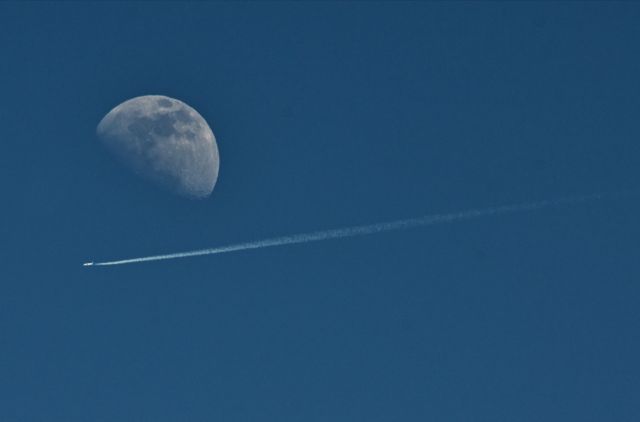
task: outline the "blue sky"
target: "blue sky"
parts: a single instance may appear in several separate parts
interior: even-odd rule
[[[639,199],[629,198],[360,238],[112,268],[83,268],[80,263],[200,248],[281,235],[495,205],[638,187],[640,151],[637,111],[640,105],[640,6],[634,3],[92,3],[1,3],[0,8],[0,116],[3,132],[2,276],[0,282],[0,419],[10,421],[176,421],[352,421],[427,420],[460,421],[624,421],[640,419],[640,320]],[[184,100],[206,118],[217,137],[221,160],[218,184],[210,198],[196,202],[170,195],[130,175],[99,146],[94,129],[106,112],[124,100],[144,94],[161,94]]]

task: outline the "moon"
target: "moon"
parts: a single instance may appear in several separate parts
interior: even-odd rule
[[[179,100],[160,95],[145,95],[128,100],[113,108],[100,122],[97,127],[97,135],[109,151],[128,168],[143,178],[176,194],[191,198],[204,198],[210,195],[217,181],[219,166],[219,155],[215,137],[207,122],[196,110]]]

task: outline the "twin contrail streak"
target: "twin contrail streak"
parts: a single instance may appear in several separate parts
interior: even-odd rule
[[[365,225],[321,231],[297,234],[211,248],[175,253],[101,262],[86,262],[83,266],[110,266],[191,257],[203,255],[213,255],[246,250],[280,246],[375,234],[383,232],[449,223],[505,214],[529,211],[552,207],[604,200],[624,196],[637,195],[639,191],[626,191],[614,193],[602,194],[602,193],[525,203],[513,204],[481,209],[474,209],[452,213],[428,215],[422,217]]]

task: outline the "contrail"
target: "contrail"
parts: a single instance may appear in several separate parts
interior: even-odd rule
[[[480,209],[474,209],[452,213],[428,215],[422,217],[358,226],[297,234],[223,246],[219,247],[174,253],[102,262],[87,262],[82,265],[87,266],[110,266],[191,257],[203,255],[212,255],[247,250],[296,244],[367,235],[396,230],[435,225],[499,215],[536,210],[545,208],[611,199],[627,196],[638,195],[638,190],[613,193],[599,193],[587,195],[567,197],[558,199],[506,205]]]

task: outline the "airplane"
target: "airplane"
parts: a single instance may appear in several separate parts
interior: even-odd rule
[[[82,266],[93,266],[94,264],[94,262],[87,262],[82,264],[84,265]]]

